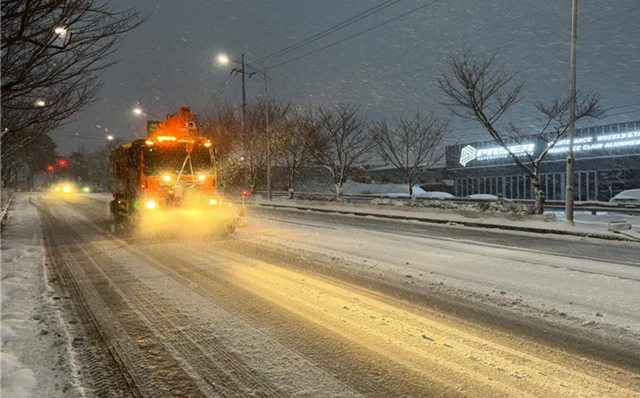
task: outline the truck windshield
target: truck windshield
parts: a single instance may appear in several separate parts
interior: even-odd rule
[[[187,156],[185,144],[173,144],[169,146],[159,146],[146,148],[143,153],[143,163],[144,173],[149,176],[165,173],[179,173]],[[213,161],[210,149],[200,146],[195,146],[191,154],[191,163],[194,173],[210,173],[213,169]],[[182,175],[191,175],[191,167],[188,161],[182,173]]]

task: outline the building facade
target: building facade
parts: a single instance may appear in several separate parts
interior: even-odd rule
[[[606,201],[620,192],[627,189],[640,188],[640,121],[576,129],[574,142],[575,168],[575,200],[581,201],[592,200]],[[446,166],[443,178],[454,182],[455,195],[462,197],[474,194],[492,194],[511,199],[534,199],[533,188],[530,177],[516,164],[507,151],[492,141],[486,141],[450,146],[446,150]],[[562,139],[548,152],[540,166],[541,183],[548,200],[564,200],[566,184],[566,160],[568,152],[568,139]],[[529,154],[535,159],[548,145],[548,140],[531,138],[519,141],[507,141],[510,151],[518,156],[530,168]]]

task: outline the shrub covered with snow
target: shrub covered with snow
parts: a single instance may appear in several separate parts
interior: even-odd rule
[[[400,206],[416,208],[453,210],[506,213],[517,214],[533,214],[533,205],[505,200],[501,200],[488,202],[466,203],[456,203],[451,201],[441,200],[428,200],[412,202],[403,200],[381,198],[370,201],[372,205],[381,206]]]
[[[534,214],[534,205],[518,202],[503,200],[496,200],[498,201],[480,202],[476,204],[476,209],[482,211],[489,211],[506,213],[523,214]]]

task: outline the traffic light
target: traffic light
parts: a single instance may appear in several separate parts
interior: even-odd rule
[[[54,171],[54,166],[50,165],[47,166],[47,171]]]
[[[67,161],[64,159],[62,159],[58,161],[59,166],[64,167],[67,165]]]
[[[244,197],[248,196],[248,192],[247,190],[243,190],[242,193],[242,197]]]

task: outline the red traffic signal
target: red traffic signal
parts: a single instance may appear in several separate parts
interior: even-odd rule
[[[54,171],[54,166],[50,165],[47,166],[47,171]]]
[[[67,165],[67,161],[63,159],[62,159],[58,161],[59,166],[64,167]]]
[[[242,192],[242,196],[245,197],[248,195],[248,191],[247,190],[243,190]]]

